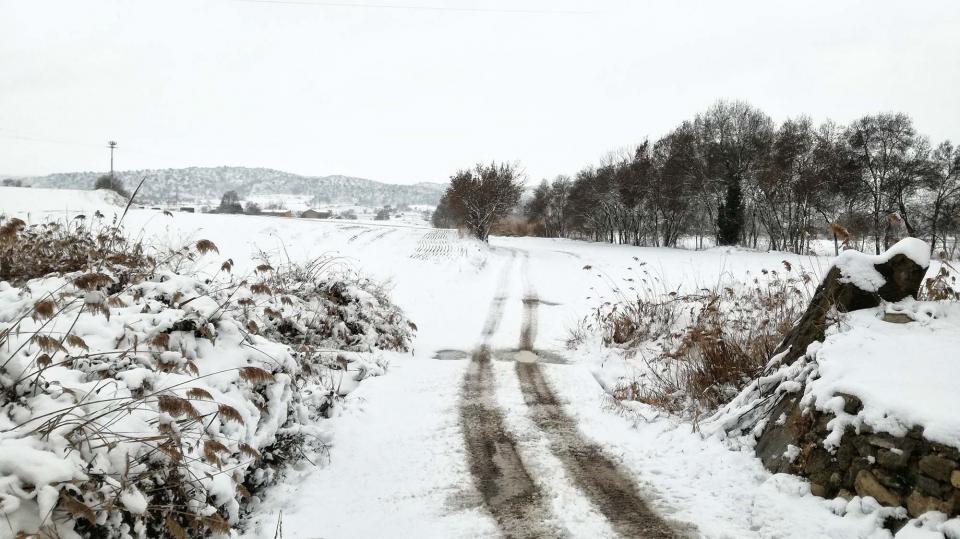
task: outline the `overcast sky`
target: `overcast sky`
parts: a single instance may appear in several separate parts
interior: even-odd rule
[[[843,123],[866,113],[896,110],[911,114],[919,131],[936,139],[960,139],[960,1],[890,1],[720,2],[613,0],[361,0],[273,2],[269,0],[0,0],[0,174],[31,174],[108,168],[107,139],[118,140],[117,169],[234,165],[268,167],[310,175],[344,174],[392,182],[443,181],[457,168],[492,159],[521,161],[531,180],[572,172],[613,150],[660,136],[720,98],[745,99],[780,121],[799,113]]]

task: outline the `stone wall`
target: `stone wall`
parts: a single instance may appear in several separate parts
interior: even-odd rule
[[[839,446],[832,453],[823,447],[823,441],[831,430],[826,427],[834,415],[809,409],[804,414],[796,404],[795,396],[781,402],[779,421],[768,426],[756,449],[764,464],[773,471],[791,473],[808,478],[814,495],[829,497],[871,496],[884,505],[906,507],[910,515],[915,517],[927,511],[936,510],[956,517],[960,511],[960,450],[923,439],[920,428],[914,428],[903,437],[896,437],[886,433],[875,433],[864,427],[857,433],[850,427],[842,438]],[[861,410],[860,400],[851,395],[841,395],[845,402],[845,412],[855,414]],[[784,441],[790,441],[787,451],[782,450]]]
[[[932,509],[956,517],[960,511],[960,450],[923,439],[921,428],[915,428],[902,437],[872,431],[863,426],[858,433],[850,426],[832,452],[824,447],[824,441],[831,432],[827,425],[835,415],[799,404],[804,387],[783,393],[766,391],[772,389],[759,386],[753,390],[765,397],[758,414],[762,423],[756,423],[756,453],[766,467],[773,472],[792,473],[809,479],[813,494],[825,497],[871,496],[885,506],[905,506],[909,514],[915,517]],[[927,260],[916,261],[902,254],[894,254],[874,266],[886,283],[875,291],[862,290],[850,283],[839,267],[833,267],[817,290],[804,316],[787,336],[778,350],[780,361],[772,361],[766,374],[804,359],[808,344],[823,340],[827,314],[832,310],[844,312],[880,305],[882,301],[895,302],[910,296],[915,298],[927,268]],[[861,411],[863,405],[855,395],[844,395],[844,413],[855,415]],[[909,317],[893,313],[884,318],[890,322],[910,322]]]

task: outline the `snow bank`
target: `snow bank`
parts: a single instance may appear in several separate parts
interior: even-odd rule
[[[121,196],[112,191],[106,190],[74,190],[16,187],[0,187],[0,214],[24,216],[28,214],[35,214],[45,216],[60,213],[68,214],[81,213],[90,213],[99,210],[105,215],[111,215],[115,212],[121,211],[126,202]]]

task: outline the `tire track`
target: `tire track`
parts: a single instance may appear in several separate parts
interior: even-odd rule
[[[607,457],[598,445],[584,439],[580,434],[575,423],[563,410],[561,404],[545,379],[539,363],[519,363],[515,366],[525,401],[531,411],[531,416],[535,424],[548,436],[553,453],[562,463],[568,474],[593,504],[607,519],[615,531],[624,537],[637,538],[674,538],[678,536],[671,526],[651,509],[639,493],[635,484],[621,467]]]
[[[635,538],[665,539],[678,537],[676,531],[651,508],[640,494],[630,474],[605,455],[599,445],[587,440],[580,434],[575,421],[564,412],[563,407],[545,378],[540,362],[516,362],[515,370],[520,382],[522,394],[535,424],[549,439],[552,452],[562,463],[567,473],[591,502],[607,519],[615,531],[624,537]],[[524,315],[519,346],[521,350],[533,351],[540,300],[528,275],[530,254],[524,252],[523,270],[524,296]]]
[[[367,234],[374,232],[374,229],[370,228],[363,228],[361,231],[348,238],[347,242],[352,243]]]
[[[473,354],[463,383],[460,417],[464,435],[469,467],[486,506],[496,520],[500,529],[506,537],[524,539],[562,537],[566,535],[564,531],[548,524],[550,513],[542,493],[532,480],[519,455],[516,442],[508,433],[504,419],[495,402],[495,381],[487,342],[499,326],[507,296],[507,287],[514,260],[512,255],[500,277],[497,294],[492,302],[483,328],[482,343]]]
[[[437,229],[439,230],[432,230],[423,235],[416,246],[415,252],[411,254],[411,258],[415,259],[424,260],[438,259],[438,260],[454,258],[453,235],[453,231]]]

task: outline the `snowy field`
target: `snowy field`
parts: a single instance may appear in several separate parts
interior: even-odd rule
[[[393,298],[419,328],[413,354],[390,364],[387,375],[365,381],[348,399],[342,415],[322,424],[334,441],[325,462],[302,463],[256,504],[245,535],[252,538],[281,536],[289,538],[418,537],[499,537],[498,522],[488,513],[472,477],[459,408],[470,356],[483,343],[492,351],[492,376],[496,403],[536,488],[543,493],[549,525],[576,537],[616,537],[617,531],[551,448],[551,434],[541,429],[525,400],[517,365],[529,359],[530,349],[543,359],[543,374],[584,440],[601,447],[611,461],[632,474],[649,505],[674,527],[691,536],[726,538],[771,537],[889,537],[879,526],[882,513],[870,500],[824,500],[810,495],[807,483],[795,477],[767,473],[752,453],[730,451],[722,441],[693,432],[690,426],[663,417],[646,420],[617,415],[594,377],[590,362],[564,351],[569,331],[591,310],[641,289],[691,291],[781,268],[783,260],[820,276],[830,262],[825,258],[725,249],[698,251],[633,247],[539,238],[492,238],[489,247],[458,236],[457,232],[407,224],[178,213],[170,217],[158,211],[134,209],[123,221],[129,234],[170,246],[203,238],[215,242],[223,256],[233,258],[237,272],[253,271],[258,250],[300,261],[325,255],[387,283]],[[99,211],[108,218],[122,210],[96,193],[1,188],[0,212],[34,222]]]

